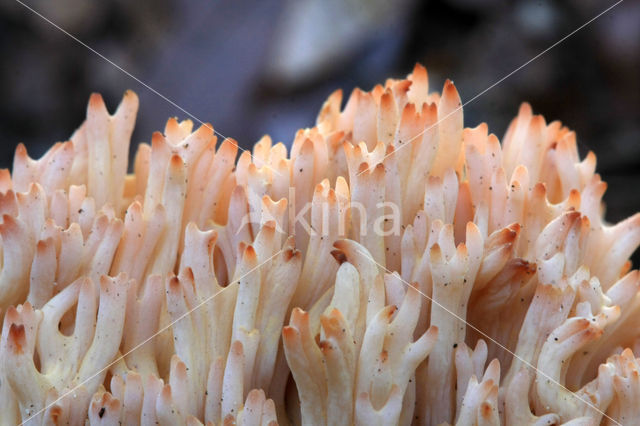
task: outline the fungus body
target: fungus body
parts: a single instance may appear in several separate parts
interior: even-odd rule
[[[0,424],[143,425],[401,424],[438,425],[640,424],[640,300],[640,274],[628,260],[640,242],[640,213],[615,225],[604,221],[601,205],[606,185],[595,172],[595,155],[579,159],[575,133],[556,121],[548,123],[524,103],[500,143],[485,124],[465,129],[460,98],[454,84],[447,80],[441,93],[430,91],[426,69],[418,64],[406,79],[391,79],[367,92],[356,89],[342,107],[342,91],[332,93],[322,107],[315,126],[297,131],[290,149],[265,135],[250,151],[241,152],[233,139],[218,140],[211,126],[173,119],[138,148],[130,175],[127,171],[129,146],[138,107],[137,95],[128,91],[112,116],[98,94],[90,97],[86,119],[67,142],[55,144],[40,160],[31,159],[22,145],[17,148],[12,172],[0,170],[0,318],[3,322],[0,344]]]

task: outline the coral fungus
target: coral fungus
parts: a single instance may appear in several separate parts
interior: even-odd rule
[[[129,145],[138,107],[137,95],[128,91],[114,115],[110,115],[100,95],[91,95],[85,121],[67,142],[55,144],[40,160],[32,160],[22,145],[17,148],[12,172],[0,171],[1,254],[0,313],[3,323],[0,347],[0,424],[207,424],[455,424],[459,425],[594,424],[640,424],[640,275],[627,261],[640,242],[640,213],[614,226],[603,221],[601,205],[606,186],[595,172],[596,158],[591,152],[581,162],[574,133],[558,122],[548,123],[524,103],[500,144],[485,124],[464,129],[460,95],[449,80],[440,93],[429,91],[426,69],[418,64],[406,80],[389,80],[367,92],[356,89],[342,108],[342,92],[336,91],[325,101],[314,127],[297,131],[290,150],[265,135],[250,152],[241,152],[232,138],[219,143],[212,126],[172,119],[137,150],[132,173],[127,173]]]

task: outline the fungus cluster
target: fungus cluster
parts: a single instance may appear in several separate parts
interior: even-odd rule
[[[458,90],[447,80],[441,93],[429,91],[426,69],[418,64],[406,80],[388,80],[367,93],[356,88],[342,109],[342,92],[336,91],[325,101],[314,127],[297,131],[290,150],[265,135],[250,152],[241,152],[232,138],[219,143],[211,126],[172,119],[137,150],[132,173],[127,173],[129,145],[138,107],[137,95],[128,91],[112,116],[99,95],[91,95],[86,119],[67,142],[55,144],[40,160],[31,160],[22,144],[17,148],[12,172],[0,170],[0,318],[3,322],[0,346],[0,424],[143,425],[401,424],[512,425],[573,424],[640,424],[640,307],[640,274],[628,260],[640,242],[640,213],[615,225],[603,221],[602,200],[606,185],[595,172],[596,158],[591,152],[581,162],[574,133],[556,121],[548,123],[524,103],[501,142],[483,125],[465,129]]]

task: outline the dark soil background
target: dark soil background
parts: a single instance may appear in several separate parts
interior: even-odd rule
[[[405,76],[417,61],[427,66],[433,87],[439,90],[447,77],[455,81],[464,103],[614,3],[610,1],[542,1],[460,0],[396,1],[372,0],[230,1],[163,0],[131,2],[124,0],[97,2],[69,0],[21,0],[189,112],[200,121],[211,122],[219,133],[236,138],[247,149],[264,133],[289,144],[296,129],[314,124],[315,116],[325,97],[338,86],[348,92],[357,86],[368,89],[389,76]],[[485,120],[500,138],[522,101],[527,101],[550,121],[558,118],[577,132],[582,155],[592,149],[598,156],[598,170],[610,186],[605,198],[609,221],[619,221],[640,209],[640,2],[627,0],[465,107],[465,124],[472,127]],[[13,0],[2,0],[0,7],[0,168],[10,167],[16,144],[24,141],[32,157],[39,157],[53,142],[66,140],[83,119],[90,92],[101,92],[113,111],[126,88],[137,92],[141,105],[133,142],[148,141],[152,131],[162,129],[168,116],[190,117]],[[634,265],[638,266],[640,256],[636,252]]]

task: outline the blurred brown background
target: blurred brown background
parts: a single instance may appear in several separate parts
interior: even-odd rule
[[[417,61],[427,66],[433,87],[439,90],[447,76],[454,80],[465,102],[603,10],[615,1],[469,0],[389,1],[377,0],[223,1],[165,0],[131,2],[124,0],[99,2],[68,0],[23,0],[29,5],[203,121],[211,122],[220,133],[236,138],[247,149],[264,133],[289,144],[296,129],[314,124],[315,116],[325,97],[338,86],[350,92],[356,85],[368,89],[389,76],[405,76]],[[610,186],[605,198],[608,219],[615,222],[640,210],[640,1],[626,1],[464,108],[468,127],[487,121],[491,131],[501,137],[521,102],[526,100],[549,120],[559,119],[577,132],[582,154],[592,149],[598,155],[598,169]],[[141,107],[133,142],[148,141],[152,131],[162,129],[168,116],[189,117],[13,0],[0,2],[0,47],[3,55],[0,73],[0,168],[10,167],[16,143],[24,142],[32,156],[40,156],[51,143],[67,139],[83,119],[90,92],[101,92],[112,110],[126,89],[134,89],[140,97]]]

